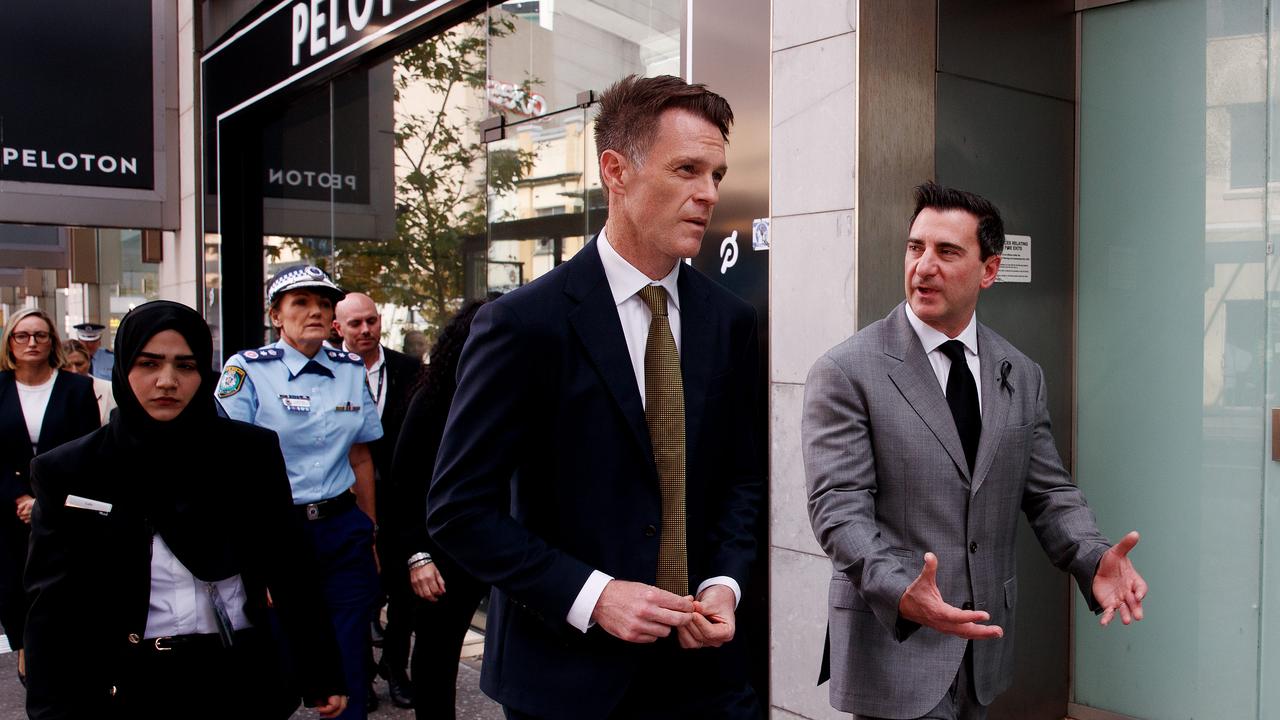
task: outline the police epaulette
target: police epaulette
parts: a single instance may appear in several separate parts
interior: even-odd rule
[[[353,352],[348,352],[340,350],[336,350],[326,347],[324,349],[330,360],[338,362],[346,362],[356,364],[363,364],[363,359],[357,354]]]
[[[283,351],[277,347],[271,346],[267,346],[254,350],[247,350],[237,353],[249,362],[260,362],[274,360],[278,360],[283,358]]]

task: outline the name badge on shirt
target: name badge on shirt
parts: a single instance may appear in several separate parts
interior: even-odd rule
[[[310,412],[311,408],[311,401],[309,396],[293,395],[280,395],[279,397],[285,409],[290,412]]]
[[[361,410],[361,406],[347,402],[342,405],[335,406],[335,412],[358,412]]]
[[[67,495],[65,502],[66,507],[95,511],[103,515],[109,514],[112,510],[113,504],[74,495]]]

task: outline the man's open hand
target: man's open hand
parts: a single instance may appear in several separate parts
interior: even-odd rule
[[[681,627],[692,621],[694,610],[694,599],[688,596],[682,597],[656,587],[640,583],[615,579],[608,582],[598,599],[592,614],[592,620],[610,634],[627,642],[650,643],[669,635],[672,629]]]
[[[919,576],[908,587],[899,602],[899,615],[903,618],[944,633],[970,639],[994,639],[1003,637],[1003,630],[998,626],[977,624],[991,620],[989,614],[983,611],[963,610],[946,603],[942,598],[936,583],[937,559],[933,553],[924,553],[924,566]]]
[[[1102,626],[1108,625],[1117,612],[1125,625],[1143,619],[1142,602],[1148,590],[1148,586],[1134,567],[1127,555],[1139,542],[1139,534],[1132,530],[1114,546],[1107,550],[1100,561],[1092,585],[1093,596],[1103,610],[1100,620]]]

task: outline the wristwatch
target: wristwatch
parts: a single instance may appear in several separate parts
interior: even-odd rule
[[[433,562],[433,559],[430,553],[424,552],[418,552],[411,555],[408,559],[408,565],[411,569],[423,565]]]

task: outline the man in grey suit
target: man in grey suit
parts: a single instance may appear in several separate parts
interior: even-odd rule
[[[1004,242],[1003,223],[995,206],[974,194],[928,183],[919,187],[904,258],[906,302],[820,357],[807,380],[802,430],[810,519],[816,536],[834,565],[829,591],[830,700],[833,706],[861,718],[982,719],[988,706],[1011,682],[1014,658],[1013,621],[1017,597],[1015,534],[1021,508],[1053,564],[1073,575],[1104,626],[1117,614],[1125,625],[1141,618],[1146,585],[1127,556],[1139,539],[1135,531],[1113,546],[1099,533],[1092,513],[1061,462],[1051,433],[1041,368],[976,319],[978,293],[995,282]]]

